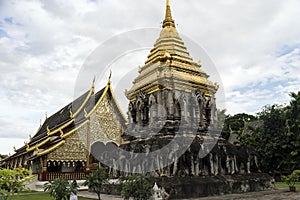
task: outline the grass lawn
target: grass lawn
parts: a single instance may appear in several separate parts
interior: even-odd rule
[[[13,198],[12,200],[56,200],[52,197],[49,197],[51,196],[47,193],[42,193],[38,192],[36,193],[29,193],[31,194],[26,193],[24,194],[20,194],[20,195]],[[80,197],[78,197],[78,200],[91,200],[91,199]]]
[[[275,188],[284,188],[289,189],[289,186],[284,182],[275,182]],[[296,186],[296,191],[299,192],[300,192],[300,182],[298,182],[294,185]]]

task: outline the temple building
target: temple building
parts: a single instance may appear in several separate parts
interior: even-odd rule
[[[44,122],[39,128],[37,132],[23,147],[16,149],[14,154],[2,160],[1,165],[7,168],[13,168],[24,167],[31,170],[33,174],[38,174],[38,180],[42,181],[51,180],[58,177],[64,178],[69,180],[80,179],[84,179],[85,175],[91,170],[98,167],[98,161],[90,154],[90,150],[95,142],[100,141],[105,144],[110,143],[117,145],[122,144],[122,135],[125,129],[126,119],[119,107],[115,97],[109,80],[106,86],[95,94],[94,81],[90,90],[51,116],[46,118]]]

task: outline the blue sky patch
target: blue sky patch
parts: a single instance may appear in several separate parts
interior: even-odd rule
[[[275,90],[273,89],[281,85],[282,87],[288,86],[288,82],[287,80],[281,81],[276,81],[269,79],[266,83],[258,82],[251,84],[245,87],[235,89],[232,91],[238,91],[243,94],[250,90],[254,90],[253,89],[261,91],[264,90]]]
[[[5,19],[4,17],[4,21],[3,19],[4,23],[11,25],[23,26],[22,25],[22,24],[15,21],[13,17],[6,17]],[[0,26],[2,23],[1,21]]]
[[[276,57],[280,57],[288,54],[294,51],[295,48],[299,48],[300,46],[299,42],[298,44],[290,45],[285,45],[280,48],[276,53]]]
[[[11,17],[6,17],[8,18],[4,18],[4,21],[9,24],[13,24],[13,18]]]
[[[8,37],[8,35],[4,30],[0,29],[0,38],[7,37]]]

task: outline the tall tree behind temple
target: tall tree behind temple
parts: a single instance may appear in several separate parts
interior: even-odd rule
[[[257,117],[254,116],[249,114],[244,113],[240,113],[232,116],[228,115],[225,118],[225,119],[222,132],[222,137],[226,139],[228,139],[231,133],[232,134],[236,134],[240,137],[245,127],[245,123],[255,121],[257,120]],[[221,112],[222,114],[222,111]]]
[[[292,93],[289,95],[293,98],[292,99],[289,106],[287,106],[287,118],[288,118],[286,123],[287,129],[287,134],[286,134],[289,140],[288,143],[289,143],[288,147],[289,147],[288,151],[289,155],[288,155],[291,162],[289,164],[289,168],[292,169],[300,168],[300,91],[297,93]]]
[[[288,141],[286,136],[286,128],[285,124],[287,119],[286,116],[286,108],[282,106],[278,105],[274,105],[270,106],[268,105],[263,108],[262,112],[258,113],[259,119],[263,121],[263,126],[256,130],[253,135],[254,139],[251,145],[255,147],[261,158],[261,170],[265,172],[272,173],[279,171],[284,170],[285,166],[288,161],[286,157],[288,145]]]
[[[263,121],[263,126],[257,128],[253,127],[251,136],[245,135],[240,138],[241,143],[255,147],[261,159],[261,171],[272,173],[279,172],[290,172],[300,167],[300,92],[290,94],[291,98],[290,104],[286,106],[279,105],[265,106],[262,111],[258,114],[258,118]]]
[[[260,167],[263,172],[273,173],[278,172],[290,172],[300,167],[300,92],[290,94],[291,98],[290,104],[286,106],[280,105],[267,105],[255,116],[250,115],[243,113],[234,115],[234,116],[227,115],[223,126],[222,137],[228,139],[230,134],[236,134],[238,137],[240,146],[241,145],[251,146],[255,148],[260,158]],[[256,124],[255,121],[262,122],[259,126],[250,126]],[[223,112],[219,111],[220,114],[226,114]]]

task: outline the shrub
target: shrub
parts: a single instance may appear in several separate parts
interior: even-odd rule
[[[298,179],[298,176],[296,174],[292,173],[292,174],[285,176],[283,176],[283,180],[287,183],[288,186],[293,187]]]
[[[76,194],[77,192],[78,185],[76,184],[72,184],[70,185],[68,181],[59,177],[51,182],[49,182],[44,185],[44,191],[51,193],[49,194],[57,200],[68,200],[69,197],[71,193],[72,193]]]
[[[101,189],[103,184],[107,181],[108,177],[107,169],[103,167],[101,167],[96,171],[87,175],[85,182],[84,181],[83,185],[88,186],[91,191],[96,193],[98,197],[98,200],[102,199],[101,198]]]
[[[149,181],[149,177],[146,176],[142,174],[138,174],[138,175],[129,176],[127,180],[125,181],[124,182],[122,186],[122,197],[126,200],[127,200],[131,197],[135,200],[143,200],[148,199],[152,196],[153,192],[152,186]]]
[[[14,195],[27,190],[24,183],[27,182],[31,181],[32,178],[29,178],[30,172],[29,170],[21,168],[11,169],[1,169],[0,172],[0,200],[2,200],[11,199]]]

